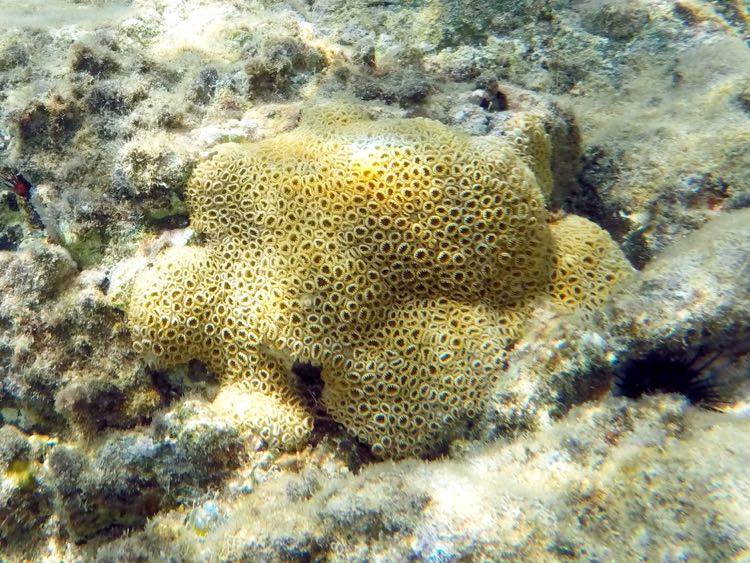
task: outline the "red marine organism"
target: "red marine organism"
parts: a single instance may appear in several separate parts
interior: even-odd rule
[[[20,205],[26,214],[29,222],[33,227],[41,229],[45,228],[44,224],[35,208],[32,200],[34,196],[35,186],[23,176],[20,172],[7,168],[0,173],[3,185],[15,194],[18,200]]]

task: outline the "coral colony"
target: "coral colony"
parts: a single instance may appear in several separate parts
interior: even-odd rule
[[[216,400],[274,446],[293,449],[306,441],[313,421],[289,373],[294,361],[320,366],[324,385],[322,399],[329,414],[380,456],[397,458],[428,453],[478,413],[486,393],[504,366],[507,347],[520,336],[532,302],[543,296],[565,310],[592,309],[605,298],[613,284],[629,274],[632,268],[606,232],[575,215],[548,225],[542,186],[549,186],[549,139],[534,114],[520,115],[506,137],[471,138],[427,118],[372,121],[356,104],[330,103],[309,110],[296,130],[259,143],[224,145],[195,171],[187,191],[192,226],[206,240],[202,246],[173,249],[160,258],[135,281],[129,312],[136,348],[159,366],[170,366],[195,358],[203,360],[232,387]]]

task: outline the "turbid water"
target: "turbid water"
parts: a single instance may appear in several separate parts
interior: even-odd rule
[[[750,554],[748,407],[750,396],[750,23],[747,3],[735,0],[532,0],[479,3],[467,0],[242,2],[233,0],[0,1],[0,489],[0,561],[528,561],[743,560]]]

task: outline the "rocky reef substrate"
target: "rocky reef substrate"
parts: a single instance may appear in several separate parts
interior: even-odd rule
[[[750,161],[750,66],[748,9],[740,2],[563,0],[407,2],[338,1],[242,3],[214,0],[63,1],[18,3],[0,0],[7,20],[0,42],[0,166],[22,174],[33,189],[17,185],[10,174],[0,197],[0,554],[2,560],[406,560],[515,559],[532,560],[727,560],[750,551],[747,425],[750,418]],[[552,222],[576,213],[602,226],[639,271],[595,311],[565,312],[535,302],[479,414],[446,446],[428,458],[381,461],[320,408],[321,376],[308,366],[294,366],[315,419],[309,440],[296,451],[277,453],[264,439],[212,408],[223,381],[198,361],[158,370],[133,350],[127,308],[133,278],[167,248],[197,244],[184,197],[193,169],[221,143],[267,140],[297,127],[299,116],[323,98],[351,99],[379,119],[426,117],[474,137],[508,135],[515,115],[531,112],[542,120],[550,143],[551,189],[546,196]]]

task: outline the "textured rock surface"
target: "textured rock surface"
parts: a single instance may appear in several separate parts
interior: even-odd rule
[[[265,560],[316,558],[344,561],[368,559],[407,560],[495,559],[502,557],[530,560],[668,558],[724,559],[739,555],[750,546],[750,526],[744,508],[750,486],[744,467],[748,462],[747,421],[693,410],[675,397],[661,396],[636,405],[620,399],[578,409],[552,429],[509,445],[496,445],[442,461],[426,463],[413,461],[370,466],[354,477],[324,478],[318,471],[302,469],[292,475],[284,473],[260,485],[253,494],[225,503],[207,529],[184,526],[182,513],[155,518],[146,531],[99,550],[100,561],[152,557],[169,544],[171,558],[201,559],[218,554],[221,558]],[[196,507],[188,519],[204,518],[209,506]]]
[[[581,191],[570,199],[571,208],[593,215],[623,241],[624,250],[638,266],[642,266],[659,251],[725,210],[746,207],[750,201],[750,116],[740,101],[742,91],[750,81],[750,53],[745,43],[735,37],[722,37],[706,43],[687,42],[677,53],[664,53],[665,60],[656,59],[643,68],[633,68],[625,73],[619,88],[589,93],[577,101],[580,125],[588,133],[583,147],[584,161],[581,173]],[[649,137],[650,143],[643,143],[644,134]],[[644,96],[645,92],[654,92],[654,97]]]
[[[650,348],[657,344],[674,351],[685,350],[699,350],[703,347],[719,349],[747,343],[750,332],[750,264],[747,259],[750,254],[750,210],[738,210],[721,215],[697,232],[674,245],[647,266],[637,284],[626,294],[617,299],[611,314],[613,325],[610,330],[632,339],[632,346]]]

